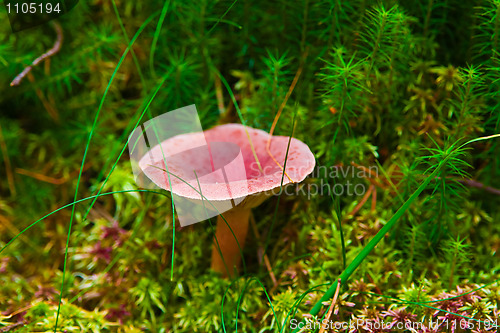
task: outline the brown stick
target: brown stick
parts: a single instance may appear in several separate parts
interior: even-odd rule
[[[370,195],[371,195],[375,188],[376,187],[372,184],[361,200],[352,211],[348,214],[347,215],[345,220],[350,217],[354,217],[355,214],[361,209],[368,199]]]
[[[374,188],[372,194],[371,213],[372,212],[374,212],[376,210],[376,206],[377,194],[376,188]]]
[[[17,328],[20,326],[24,326],[25,325],[24,322],[20,322],[16,323],[0,328],[0,332],[8,332]]]
[[[325,318],[326,321],[324,321],[320,331],[319,333],[324,333],[327,326],[328,321],[329,321],[339,294],[341,285],[341,279],[339,278],[337,282],[337,286],[336,291],[331,303],[328,311]]]
[[[39,63],[48,58],[59,52],[62,44],[63,38],[63,34],[62,29],[60,24],[55,21],[51,21],[53,27],[57,34],[57,38],[56,41],[51,49],[34,60],[31,65],[27,66],[21,73],[17,75],[11,83],[10,86],[15,86],[19,85],[25,76],[31,71],[33,67],[37,66]]]
[[[41,181],[56,185],[60,185],[66,182],[73,177],[73,176],[78,175],[79,170],[76,170],[66,177],[56,178],[44,175],[43,174],[27,170],[20,168],[16,168],[15,170],[17,174],[21,174],[30,177],[34,178]],[[91,166],[92,165],[86,165],[83,170],[84,171],[88,170]]]
[[[240,247],[242,252],[243,251],[249,224],[250,209],[235,208],[222,214],[226,221],[225,221],[219,216],[217,220],[217,227],[215,237],[212,248],[212,259],[211,266],[212,270],[220,273],[225,277],[230,277],[235,276],[239,268],[241,260]]]
[[[473,187],[480,189],[484,189],[484,190],[497,195],[500,195],[500,190],[483,184],[477,181],[470,179],[457,179],[457,181],[463,184],[468,186]]]

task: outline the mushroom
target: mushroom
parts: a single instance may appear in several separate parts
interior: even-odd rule
[[[240,247],[243,251],[248,229],[250,212],[283,186],[288,184],[301,182],[306,176],[312,172],[315,165],[315,159],[307,145],[297,139],[284,136],[270,136],[267,132],[238,124],[224,124],[202,132],[181,134],[168,139],[151,149],[139,162],[139,166],[147,177],[158,186],[171,192],[181,225],[187,225],[205,220],[209,217],[218,215],[215,239],[212,248],[211,268],[225,276],[231,276],[240,266]],[[283,168],[289,142],[290,142],[286,164],[285,177]],[[199,142],[207,143],[196,147]]]

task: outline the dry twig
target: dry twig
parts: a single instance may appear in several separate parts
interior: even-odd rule
[[[44,60],[52,56],[57,53],[60,49],[62,44],[63,38],[63,34],[62,29],[60,24],[55,21],[51,21],[51,25],[52,25],[57,34],[57,39],[52,48],[37,58],[19,74],[17,75],[11,83],[10,86],[15,86],[19,85],[25,76],[36,66]]]
[[[329,308],[327,313],[325,317],[325,321],[324,321],[320,331],[318,332],[320,333],[324,333],[327,326],[326,327],[327,324],[326,323],[330,320],[331,316],[332,313],[338,297],[341,285],[341,279],[339,278],[337,282],[337,286],[336,291]]]

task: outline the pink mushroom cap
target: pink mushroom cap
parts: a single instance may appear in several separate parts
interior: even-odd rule
[[[266,148],[270,136],[267,132],[238,124],[224,124],[205,131],[178,135],[164,141],[150,150],[139,162],[139,166],[150,180],[158,186],[184,198],[200,200],[200,188],[204,199],[216,201],[223,201],[243,198],[264,192],[268,193],[291,182],[288,176],[296,183],[303,181],[313,170],[315,166],[315,160],[314,156],[306,144],[297,139],[284,136],[272,136],[269,150],[279,164],[279,166],[268,153]],[[254,157],[248,137],[247,132],[250,137],[261,167],[259,167]],[[289,140],[290,144],[286,164],[286,176],[282,173]],[[170,173],[170,182],[166,172],[165,159]],[[202,141],[206,145],[199,145]],[[219,171],[224,168],[224,173]]]

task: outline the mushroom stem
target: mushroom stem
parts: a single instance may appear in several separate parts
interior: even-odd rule
[[[216,238],[221,251],[219,253],[217,244],[214,239],[212,250],[211,269],[220,273],[225,277],[232,276],[238,271],[240,265],[241,259],[239,246],[243,250],[248,229],[249,223],[250,209],[238,208],[222,213],[226,221],[226,223],[219,214],[217,221]],[[224,259],[220,256],[222,255]]]

